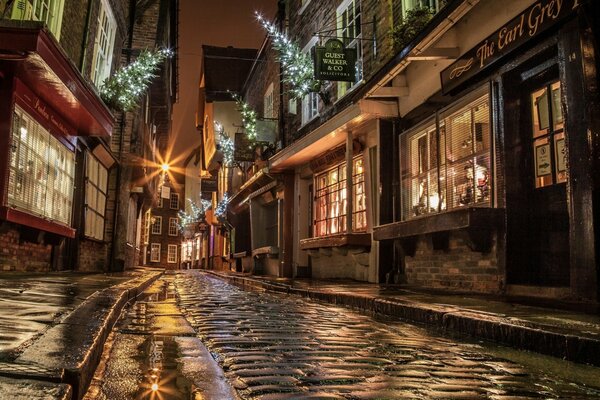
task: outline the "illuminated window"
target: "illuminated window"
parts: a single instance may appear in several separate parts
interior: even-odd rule
[[[342,163],[331,169],[315,177],[315,194],[314,213],[315,217],[314,232],[315,237],[337,234],[346,232],[346,211],[347,207],[346,200],[346,163]],[[363,158],[359,156],[353,160],[353,218],[352,222],[353,230],[358,231],[363,231],[367,229],[366,214],[366,201]]]
[[[88,152],[86,152],[86,188],[85,221],[85,236],[100,240],[104,240],[104,233],[105,215],[108,180],[108,173],[106,168]]]
[[[170,245],[169,243],[168,247],[167,262],[170,263],[176,263],[177,261],[177,250],[178,246],[176,245]]]
[[[171,236],[177,236],[178,234],[178,228],[177,221],[178,223],[178,218],[169,218],[169,226],[168,235]]]
[[[160,260],[161,244],[157,243],[152,243],[150,249],[150,261],[153,262],[160,262]]]
[[[420,8],[427,7],[434,12],[439,11],[440,7],[440,0],[402,0],[402,11],[405,16],[407,12],[416,8]]]
[[[177,193],[171,192],[170,199],[170,209],[173,209],[178,210],[179,208],[179,194]]]
[[[13,5],[10,15],[12,19],[21,20],[32,20],[44,22],[48,28],[57,39],[60,39],[61,28],[64,0],[17,0],[12,3]]]
[[[487,94],[463,107],[451,109],[440,118],[438,124],[432,122],[419,129],[414,130],[401,137],[401,165],[403,208],[403,220],[419,216],[467,206],[490,206],[491,179],[490,172],[491,134],[489,120],[489,100]]]
[[[91,74],[92,81],[100,88],[105,79],[109,77],[111,67],[113,48],[115,37],[116,23],[110,7],[107,0],[101,0],[98,18],[98,23],[94,45],[94,49]]]
[[[8,189],[7,202],[9,206],[67,225],[71,224],[72,201],[73,195],[75,155],[58,140],[18,106],[14,106]]]
[[[356,78],[355,82],[338,82],[338,98],[342,97],[349,91],[355,87],[363,79],[362,56],[362,50],[361,41],[362,37],[361,14],[361,9],[360,0],[346,0],[337,8],[337,28],[338,36],[346,48],[352,48],[356,49],[357,53],[355,68]]]
[[[544,187],[557,183],[563,183],[567,181],[566,160],[566,150],[564,122],[560,99],[561,91],[560,82],[557,81],[531,93],[532,117],[532,130],[535,171],[535,180],[536,188]]]
[[[162,217],[160,216],[155,216],[151,218],[153,218],[153,221],[151,227],[151,233],[153,234],[160,235],[162,232]]]
[[[184,262],[188,262],[192,261],[193,243],[193,241],[187,241],[183,243],[182,242],[181,261]]]

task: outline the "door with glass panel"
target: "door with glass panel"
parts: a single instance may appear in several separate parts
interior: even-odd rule
[[[508,171],[520,165],[520,170],[515,170],[514,182],[509,182],[507,176],[507,187],[513,184],[513,194],[517,188],[521,193],[512,197],[507,192],[508,234],[508,283],[536,285],[554,287],[565,287],[569,285],[569,221],[566,184],[568,178],[566,157],[567,151],[564,118],[561,106],[561,83],[556,79],[546,79],[542,82],[534,79],[523,86],[521,97],[521,118],[519,139],[521,143],[517,151],[507,152],[507,161]]]

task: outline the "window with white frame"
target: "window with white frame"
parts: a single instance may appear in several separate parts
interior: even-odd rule
[[[169,263],[176,263],[177,261],[177,252],[178,246],[169,244],[168,246],[167,261]]]
[[[168,235],[171,236],[177,236],[178,234],[178,218],[169,218],[169,224]]]
[[[161,244],[157,243],[151,243],[150,250],[150,261],[153,262],[160,262]]]
[[[263,117],[266,119],[271,119],[275,117],[274,110],[274,86],[272,82],[271,82],[267,89],[265,93],[264,98]]]
[[[433,121],[409,132],[401,136],[402,216],[403,220],[467,206],[490,206],[490,197],[492,178],[490,174],[491,152],[491,141],[489,95],[485,94],[471,102],[458,105],[441,114],[437,122]]]
[[[28,114],[18,106],[14,107],[13,117],[7,202],[9,206],[67,225],[71,223],[74,177],[75,155],[48,131],[39,124]]]
[[[317,93],[311,92],[303,97],[302,102],[302,124],[306,124],[313,119],[318,115],[319,98]],[[302,52],[310,55],[317,43],[318,39],[317,37],[313,37],[304,48]]]
[[[162,232],[162,217],[160,216],[153,216],[153,221],[151,227],[151,233],[156,235],[160,235]]]
[[[108,184],[108,171],[90,152],[86,152],[86,172],[85,217],[85,236],[100,240],[104,240],[104,232],[106,203]]]
[[[170,197],[170,209],[174,209],[177,210],[179,209],[179,194],[174,192],[171,192]]]
[[[116,22],[109,4],[107,0],[101,0],[98,18],[98,23],[94,45],[94,49],[91,73],[91,79],[97,87],[101,87],[105,79],[109,77],[111,67],[116,28]]]
[[[440,0],[402,0],[402,12],[403,16],[406,16],[407,12],[414,9],[427,7],[428,8],[435,12],[439,11],[440,7]]]
[[[57,39],[60,39],[64,2],[64,0],[17,0],[13,2],[13,6],[10,15],[11,19],[24,20],[32,20],[44,22],[48,28]]]
[[[361,41],[362,37],[361,14],[361,9],[360,0],[344,0],[341,5],[337,8],[337,28],[338,36],[346,48],[355,48],[357,53],[355,68],[355,74],[356,80],[353,82],[338,82],[338,98],[343,97],[346,93],[357,85],[363,79],[362,56],[362,48]]]
[[[346,214],[347,206],[346,201],[347,197],[346,184],[346,162],[315,176],[315,199],[313,216],[315,216],[314,227],[314,236],[319,237],[346,232]],[[363,157],[359,156],[353,159],[353,177],[352,181],[353,189],[353,209],[352,230],[357,231],[363,231],[367,229],[366,212],[366,199],[364,173]]]

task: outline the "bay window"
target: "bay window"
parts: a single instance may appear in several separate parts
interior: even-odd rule
[[[465,105],[451,108],[446,112],[440,114],[437,121],[433,120],[401,136],[401,165],[403,208],[403,220],[466,206],[490,206],[490,198],[492,181],[490,173],[491,151],[491,141],[489,95],[485,94]]]
[[[314,228],[314,236],[319,237],[346,232],[347,193],[346,188],[346,163],[342,163],[315,177],[315,194],[314,213],[315,217]],[[363,158],[359,156],[353,160],[353,209],[352,227],[354,231],[363,231],[367,229],[366,214],[366,200]]]
[[[108,175],[107,169],[89,152],[86,155],[86,168],[85,223],[85,236],[100,240],[104,239],[105,212],[107,195]]]
[[[15,106],[13,114],[12,137],[10,157],[8,190],[7,205],[24,211],[68,226],[71,222],[74,176],[75,155],[48,131],[44,128],[19,106]]]

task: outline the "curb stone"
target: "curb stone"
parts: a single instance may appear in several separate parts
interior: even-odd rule
[[[273,292],[291,294],[332,304],[345,306],[362,311],[397,317],[407,321],[435,327],[447,332],[460,334],[491,341],[518,349],[530,351],[552,356],[575,362],[600,366],[600,340],[575,334],[564,332],[559,329],[533,323],[522,319],[464,309],[451,305],[445,306],[423,303],[411,300],[383,298],[361,294],[335,293],[313,289],[295,288],[288,284],[267,282],[263,280],[246,277],[235,276],[214,271],[202,271],[222,279],[227,280],[243,288]]]

